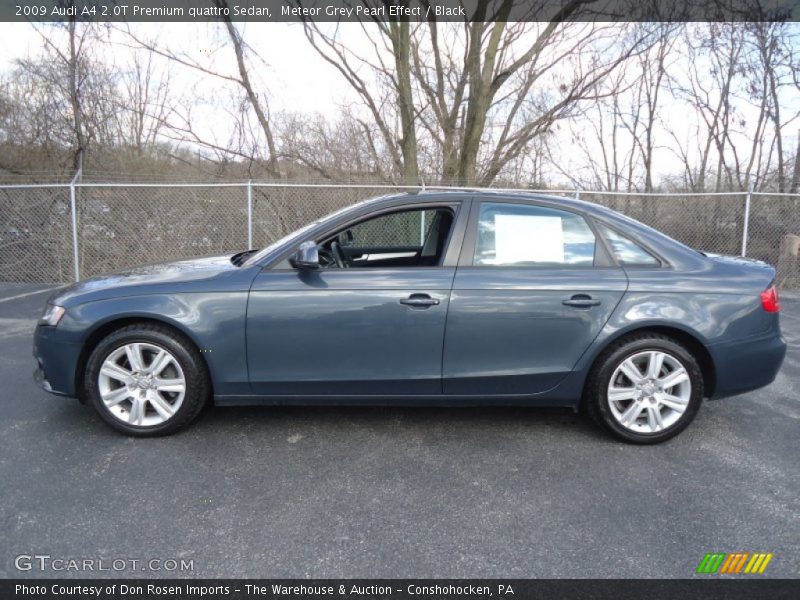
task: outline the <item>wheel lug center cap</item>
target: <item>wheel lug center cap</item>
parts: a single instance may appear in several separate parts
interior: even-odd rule
[[[153,382],[153,376],[150,374],[146,375],[141,375],[137,373],[133,377],[133,387],[139,388],[141,390],[145,390],[149,388],[154,387]]]

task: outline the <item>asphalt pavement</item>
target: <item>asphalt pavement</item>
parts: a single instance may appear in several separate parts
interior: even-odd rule
[[[669,442],[652,448],[627,445],[610,438],[586,417],[567,410],[512,408],[211,408],[187,431],[170,437],[140,440],[121,436],[104,425],[88,406],[40,391],[32,381],[31,333],[48,293],[32,293],[45,286],[0,283],[0,577],[175,576],[210,577],[599,577],[606,578],[691,577],[706,552],[771,552],[774,556],[764,577],[800,577],[800,296],[783,295],[782,327],[791,348],[774,385],[746,395],[705,404],[689,429]],[[70,566],[69,560],[92,560],[95,571],[53,570]],[[45,570],[40,570],[32,555],[47,555]]]

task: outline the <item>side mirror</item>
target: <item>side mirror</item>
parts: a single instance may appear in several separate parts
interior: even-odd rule
[[[318,250],[316,242],[310,240],[305,242],[301,243],[294,255],[290,259],[290,263],[294,268],[301,269],[317,269],[320,267]]]

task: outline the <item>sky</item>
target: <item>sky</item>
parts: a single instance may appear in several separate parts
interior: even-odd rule
[[[346,102],[351,90],[335,70],[321,61],[316,53],[306,41],[300,24],[289,23],[244,24],[243,34],[248,43],[252,45],[268,65],[259,75],[267,81],[269,88],[281,92],[271,95],[270,100],[276,110],[288,109],[309,112],[335,113],[340,102]],[[168,39],[173,47],[179,47],[201,60],[207,60],[219,40],[219,25],[214,23],[138,23],[133,26],[136,32],[150,38]],[[40,52],[43,46],[42,38],[34,29],[34,25],[0,22],[0,69],[7,70],[16,59]],[[226,65],[229,70],[235,67],[232,49],[228,47],[218,50],[217,62]],[[121,45],[115,50],[121,58],[126,51]],[[324,98],[317,93],[325,89]]]

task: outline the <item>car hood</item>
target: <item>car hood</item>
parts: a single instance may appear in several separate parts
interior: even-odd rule
[[[223,255],[182,261],[134,267],[99,276],[92,277],[73,284],[56,292],[48,302],[66,307],[78,303],[111,297],[147,293],[191,291],[201,282],[210,282],[210,288],[214,288],[213,282],[241,270],[231,262],[231,255]]]

